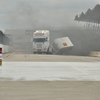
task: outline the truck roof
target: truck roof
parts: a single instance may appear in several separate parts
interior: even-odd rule
[[[47,30],[36,30],[36,32],[50,32]]]

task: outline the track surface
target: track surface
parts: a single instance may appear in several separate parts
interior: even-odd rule
[[[100,83],[99,78],[100,80],[100,73],[99,75],[100,69],[100,58],[92,57],[71,56],[43,55],[23,54],[18,54],[14,53],[16,54],[9,54],[9,56],[6,55],[8,54],[3,55],[3,66],[0,66],[0,92],[0,100],[100,100]],[[37,81],[28,81],[27,82],[28,78],[33,79],[32,77],[37,78],[35,77],[39,77],[39,80]],[[42,77],[43,75],[45,76],[45,80],[44,81]],[[52,77],[54,79],[51,81]],[[55,80],[58,79],[59,81]],[[15,77],[16,75],[16,79]]]
[[[0,67],[0,74],[1,80],[5,79],[4,80],[8,78],[8,80],[10,79],[16,81],[16,80],[19,81],[19,80],[22,81],[32,81],[36,80],[35,81],[39,80],[48,81],[58,81],[56,80],[63,81],[100,81],[100,62],[93,62],[95,63],[87,62],[70,62],[72,63],[68,62],[37,62],[39,63],[35,62],[3,62],[3,66]]]
[[[61,82],[59,81],[25,81],[27,82],[19,81],[16,82],[12,81],[13,82],[9,81],[3,82],[5,81],[1,82],[0,83],[0,100],[100,100],[100,82],[90,82],[92,81],[86,82],[84,82],[80,81],[82,82],[68,81],[70,82],[66,81]]]
[[[3,61],[12,62],[12,61],[17,62],[100,62],[100,57],[96,57],[82,56],[71,56],[65,55],[67,56],[63,55],[53,55],[39,54],[24,54],[16,53],[12,53],[10,54],[4,54],[3,57]]]

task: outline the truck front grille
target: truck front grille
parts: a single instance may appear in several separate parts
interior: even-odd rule
[[[42,49],[42,44],[37,44],[37,49]]]

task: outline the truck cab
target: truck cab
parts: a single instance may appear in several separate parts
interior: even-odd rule
[[[50,41],[49,43],[50,39],[50,34],[48,30],[37,30],[37,31],[33,33],[33,53],[49,53],[49,49]]]

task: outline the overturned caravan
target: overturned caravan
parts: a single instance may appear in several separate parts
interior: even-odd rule
[[[63,37],[61,38],[55,39],[53,43],[51,45],[52,50],[52,54],[59,54],[57,55],[62,54],[69,52],[73,47],[74,46],[70,39],[67,37]]]

